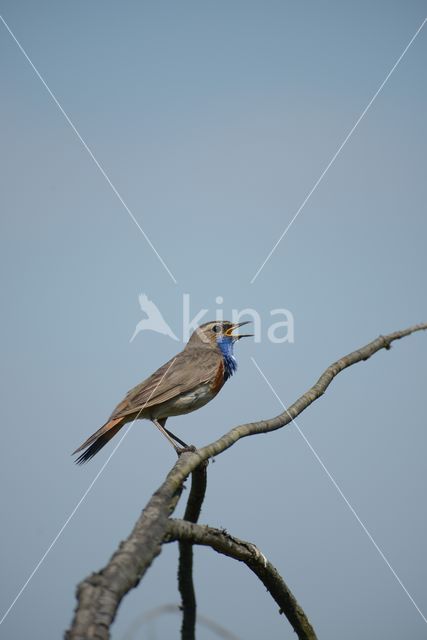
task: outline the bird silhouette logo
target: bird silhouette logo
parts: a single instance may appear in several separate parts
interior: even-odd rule
[[[132,342],[139,333],[144,330],[150,330],[170,337],[176,341],[180,340],[174,333],[166,321],[155,303],[148,298],[146,294],[141,293],[138,297],[140,306],[142,311],[147,317],[142,318],[135,327],[135,330],[129,342]]]

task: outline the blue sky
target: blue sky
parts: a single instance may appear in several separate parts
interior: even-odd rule
[[[251,279],[422,22],[426,6],[420,2],[182,2],[68,3],[3,1],[1,14],[175,277],[170,277],[5,28],[0,23],[2,216],[1,221],[3,447],[0,452],[3,495],[3,523],[1,611],[5,611],[109,455],[106,450],[84,468],[75,468],[69,453],[105,420],[123,394],[173,355],[181,346],[166,336],[144,331],[128,343],[141,314],[137,295],[143,291],[157,304],[175,333],[181,336],[183,293],[189,293],[193,312],[206,307],[214,318],[221,295],[225,317],[234,309],[255,308],[263,319],[263,341],[238,344],[239,371],[215,401],[198,412],[171,421],[172,431],[199,446],[208,443],[236,424],[275,415],[282,409],[250,360],[254,357],[286,405],[299,397],[331,361],[382,334],[426,319],[425,63],[427,40],[423,29],[253,285]],[[297,431],[289,427],[268,436],[248,439],[219,457],[209,470],[209,488],[201,520],[255,542],[283,574],[322,638],[425,638],[425,623]],[[427,336],[418,334],[342,374],[325,396],[300,416],[298,423],[425,616],[427,612],[425,542],[426,431],[424,406]],[[87,574],[103,566],[173,462],[173,452],[149,423],[141,422],[134,427],[2,625],[5,638],[21,638],[42,627],[46,638],[58,637],[72,618],[75,585]],[[245,639],[293,635],[255,579],[242,568],[208,550],[197,549],[195,574],[200,610]],[[176,548],[169,545],[119,611],[112,637],[121,638],[139,614],[163,603],[176,602]],[[272,308],[290,309],[295,321],[295,343],[274,345],[265,338]],[[158,621],[158,637],[177,637],[178,621],[171,617]]]

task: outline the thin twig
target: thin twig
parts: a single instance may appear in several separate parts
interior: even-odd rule
[[[233,558],[246,564],[262,582],[280,608],[278,613],[283,613],[293,627],[295,632],[300,640],[316,640],[315,632],[307,617],[283,579],[275,568],[259,550],[254,544],[239,539],[226,532],[208,526],[191,523],[181,520],[170,519],[168,523],[165,542],[179,541],[181,544],[183,541],[211,547],[217,552]]]
[[[133,621],[123,636],[121,640],[133,640],[142,636],[138,633],[143,625],[148,623],[167,614],[176,614],[181,615],[181,607],[177,604],[166,604],[154,608],[143,614]],[[225,640],[241,640],[241,638],[208,616],[198,613],[197,618],[197,622],[199,626],[204,626],[217,636]]]
[[[179,541],[178,585],[181,596],[182,615],[181,640],[195,640],[196,616],[196,599],[193,578],[193,546],[191,542],[185,541]],[[191,488],[184,516],[184,520],[192,523],[196,523],[200,515],[202,505],[206,490],[207,482],[207,466],[208,462],[204,460],[192,473]]]
[[[237,426],[216,441],[194,452],[184,452],[169,473],[165,481],[151,498],[127,540],[121,544],[104,569],[88,577],[79,584],[77,592],[77,603],[74,618],[70,629],[67,633],[68,640],[80,640],[84,638],[95,638],[99,640],[108,640],[109,630],[123,597],[138,584],[156,556],[160,553],[169,518],[177,503],[184,480],[203,461],[218,455],[230,447],[243,437],[276,430],[288,424],[324,393],[334,378],[347,367],[367,359],[382,349],[389,349],[392,342],[416,332],[426,330],[427,323],[423,323],[380,337],[330,365],[315,384],[284,412],[273,418]]]

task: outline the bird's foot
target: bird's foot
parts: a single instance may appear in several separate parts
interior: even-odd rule
[[[180,448],[176,448],[176,451],[179,457],[182,453],[190,452],[194,452],[198,449],[193,445],[187,445],[187,446]]]

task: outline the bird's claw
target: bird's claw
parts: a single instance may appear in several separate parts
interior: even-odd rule
[[[189,452],[193,453],[198,449],[193,445],[188,445],[188,446],[180,448],[177,448],[176,451],[179,457],[182,453],[186,453]]]

